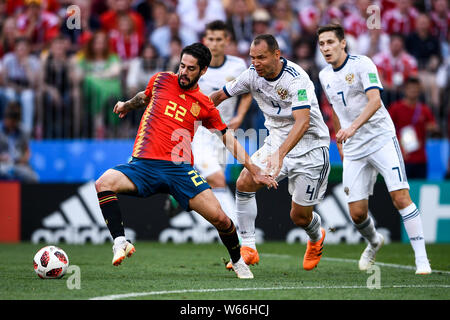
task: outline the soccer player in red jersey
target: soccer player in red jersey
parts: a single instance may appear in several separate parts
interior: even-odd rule
[[[134,246],[125,239],[122,219],[117,197],[118,193],[132,194],[141,197],[147,197],[157,193],[170,193],[185,210],[195,210],[216,228],[223,243],[229,252],[234,270],[239,278],[253,278],[253,274],[240,256],[240,246],[235,226],[222,209],[207,183],[192,166],[193,160],[191,149],[191,142],[195,132],[196,126],[200,124],[211,130],[222,133],[222,140],[232,154],[250,171],[255,182],[264,184],[268,187],[277,187],[275,180],[271,177],[262,173],[259,167],[253,164],[245,150],[227,129],[212,101],[200,91],[197,82],[206,71],[211,60],[211,54],[208,48],[199,42],[183,48],[178,74],[167,72],[159,72],[151,78],[145,91],[140,92],[133,98],[125,102],[118,101],[113,110],[121,119],[131,110],[146,107],[140,123],[133,150],[131,161],[108,170],[96,181],[96,189],[101,210],[114,241],[113,252],[113,265],[119,265],[126,256],[131,256],[135,250]]]

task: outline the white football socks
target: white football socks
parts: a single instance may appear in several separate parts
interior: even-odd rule
[[[404,226],[409,238],[410,242],[415,254],[416,259],[419,258],[427,257],[422,223],[419,211],[414,203],[411,203],[408,207],[398,210],[402,218]]]
[[[247,246],[256,249],[256,243],[255,222],[257,214],[257,205],[255,196],[255,192],[243,192],[236,190],[236,217],[238,222],[238,226],[239,234],[241,238],[241,246]]]
[[[378,239],[377,234],[373,220],[368,214],[366,220],[359,224],[353,224],[360,233],[372,246],[376,246],[378,244],[377,241]]]
[[[312,219],[310,223],[307,227],[303,228],[309,237],[311,242],[315,242],[319,241],[322,237],[321,228],[321,219],[320,215],[313,211],[313,215]]]
[[[125,242],[126,242],[126,238],[123,236],[119,236],[115,238],[114,241],[114,246],[122,244]]]

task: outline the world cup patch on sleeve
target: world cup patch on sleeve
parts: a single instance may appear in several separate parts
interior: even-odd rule
[[[370,73],[368,74],[370,83],[378,83],[378,79],[376,74],[374,73]]]
[[[298,101],[308,101],[307,94],[306,90],[305,89],[301,89],[299,90],[298,91]]]

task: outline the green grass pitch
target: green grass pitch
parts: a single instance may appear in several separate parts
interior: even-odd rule
[[[134,256],[125,260],[120,267],[111,266],[112,253],[111,244],[99,245],[75,245],[59,244],[69,256],[70,264],[80,267],[80,288],[69,289],[67,283],[75,274],[67,274],[60,280],[41,280],[34,272],[32,260],[35,253],[45,244],[0,244],[0,300],[60,299],[64,300],[102,298],[127,299],[176,300],[327,300],[450,300],[450,244],[427,244],[428,255],[434,272],[430,275],[415,275],[413,251],[409,244],[394,243],[385,245],[377,255],[378,283],[374,280],[375,273],[367,273],[358,270],[357,262],[365,244],[348,245],[344,244],[332,245],[325,243],[323,257],[318,267],[310,272],[300,268],[305,248],[304,244],[289,244],[278,242],[269,242],[259,245],[260,263],[252,268],[255,278],[250,280],[237,279],[234,272],[225,270],[221,257],[228,258],[227,250],[220,244],[164,244],[153,242],[137,242]],[[368,284],[376,287],[369,290]]]

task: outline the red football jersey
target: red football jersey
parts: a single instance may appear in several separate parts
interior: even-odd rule
[[[151,78],[144,93],[151,99],[141,119],[134,145],[132,156],[138,158],[168,160],[168,161],[193,163],[193,157],[191,149],[191,143],[198,125],[202,125],[207,128],[222,131],[228,128],[221,118],[220,114],[209,97],[203,94],[197,85],[197,89],[185,90],[178,85],[178,76],[171,72],[159,72]]]

